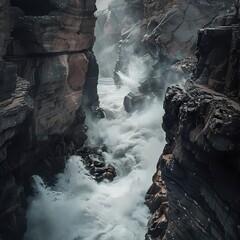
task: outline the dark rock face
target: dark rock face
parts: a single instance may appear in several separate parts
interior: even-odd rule
[[[152,212],[153,216],[149,222],[149,227],[146,239],[167,239],[183,240],[187,239],[206,240],[212,239],[233,240],[240,238],[240,149],[240,110],[238,94],[238,88],[240,81],[238,73],[239,66],[238,43],[239,34],[237,30],[239,26],[238,20],[234,14],[215,19],[214,24],[221,22],[225,24],[228,18],[228,26],[219,26],[215,28],[208,28],[200,30],[197,44],[198,48],[197,54],[198,62],[193,76],[195,81],[188,80],[184,87],[174,86],[167,89],[164,104],[165,114],[163,118],[163,127],[166,133],[166,146],[157,166],[157,171],[153,178],[153,183],[146,196],[146,202]]]
[[[239,104],[205,87],[188,83],[185,89],[175,86],[168,88],[164,104],[165,112],[163,127],[166,132],[167,144],[161,157],[158,164],[158,170],[155,176],[153,185],[150,189],[147,196],[147,203],[155,216],[165,204],[166,206],[158,219],[151,219],[149,233],[153,239],[219,239],[240,239],[239,227],[240,221],[239,215],[240,211],[240,173],[239,169],[240,159],[239,143],[240,109]],[[167,199],[162,196],[165,190],[167,190]],[[165,182],[166,188],[162,186],[161,180]],[[151,229],[155,226],[154,231]]]
[[[86,168],[94,179],[98,182],[101,182],[105,180],[112,181],[116,176],[116,172],[115,168],[111,165],[106,165],[105,160],[105,158],[103,154],[103,151],[105,147],[104,146],[101,148],[96,148],[84,147],[76,151],[76,154],[81,156],[82,158],[83,163],[85,164]]]
[[[84,123],[85,116],[83,110],[85,108],[98,107],[97,83],[98,79],[98,66],[94,55],[92,51],[92,47],[95,40],[94,33],[95,20],[94,13],[96,9],[94,1],[34,1],[0,0],[0,7],[0,117],[0,218],[0,239],[21,240],[26,228],[26,222],[25,215],[28,180],[31,175],[39,174],[49,179],[57,172],[63,169],[69,155],[82,146],[86,136],[86,127]]]
[[[202,84],[206,84],[217,91],[222,92],[232,97],[236,98],[240,96],[239,89],[239,50],[240,44],[239,31],[239,27],[237,23],[236,25],[220,26],[213,28],[206,29],[202,29],[199,34],[197,57],[198,57],[198,62],[195,73],[194,78],[196,78],[196,82]],[[236,22],[236,19],[234,15],[228,17],[230,23]],[[224,21],[224,17],[218,19],[214,22],[219,23],[226,24],[226,21]]]
[[[144,95],[140,93],[135,93],[135,94],[131,92],[126,96],[125,95],[124,101],[124,105],[125,109],[128,113],[133,112],[136,110],[141,109],[144,105],[145,103],[146,105],[146,99]]]
[[[121,41],[119,47],[119,54],[115,72],[121,71],[125,73],[127,70],[129,59],[131,55],[141,56],[142,57],[147,54],[153,60],[152,64],[146,63],[149,68],[154,67],[157,61],[163,63],[166,61],[169,63],[175,62],[191,56],[194,54],[199,29],[206,26],[210,25],[215,18],[220,14],[224,13],[231,5],[235,1],[210,1],[182,1],[175,0],[155,1],[139,0],[134,2],[130,1],[126,1],[128,5],[128,11],[125,18],[122,32]],[[115,76],[117,83],[119,77]]]
[[[195,62],[194,57],[198,35],[198,31],[200,28],[212,25],[213,21],[226,12],[232,5],[234,1],[211,1],[206,0],[202,1],[181,1],[175,0],[155,1],[139,0],[134,2],[125,0],[127,6],[125,10],[126,15],[124,19],[121,34],[121,39],[119,43],[118,56],[115,67],[114,78],[116,84],[121,86],[121,74],[133,76],[131,66],[137,57],[141,59],[141,65],[146,66],[146,71],[140,82],[138,91],[133,94],[138,95],[144,95],[144,98],[148,98],[152,95],[162,98],[167,86],[176,82],[180,79],[189,77],[191,73],[185,63],[190,60],[190,65]]]

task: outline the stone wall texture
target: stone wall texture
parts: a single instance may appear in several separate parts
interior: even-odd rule
[[[157,165],[157,170],[153,178],[153,183],[146,194],[146,203],[152,213],[152,217],[149,222],[146,239],[183,240],[188,239],[205,240],[236,240],[240,238],[240,151],[239,133],[240,121],[239,88],[240,81],[239,68],[239,16],[233,13],[229,13],[220,17],[215,18],[209,27],[199,30],[197,42],[197,63],[191,79],[187,80],[184,86],[176,85],[168,88],[165,97],[164,104],[165,114],[163,118],[163,128],[166,133],[166,145]]]
[[[94,29],[96,20],[94,13],[96,9],[94,0],[66,1],[60,1],[0,0],[0,239],[20,240],[26,229],[25,211],[26,207],[26,196],[30,194],[29,177],[34,174],[40,174],[49,180],[53,174],[61,170],[64,166],[69,154],[73,153],[75,149],[81,146],[86,138],[86,127],[84,123],[84,107],[98,106],[97,86],[98,74],[98,66],[92,48],[95,40]]]

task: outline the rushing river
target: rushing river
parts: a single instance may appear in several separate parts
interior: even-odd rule
[[[161,103],[156,102],[141,112],[130,114],[126,113],[123,107],[123,98],[131,89],[131,84],[125,82],[125,86],[118,88],[114,85],[113,80],[109,78],[101,78],[99,82],[98,90],[99,94],[101,107],[105,110],[106,118],[94,123],[90,120],[86,123],[89,127],[88,133],[89,139],[86,145],[95,146],[106,145],[109,152],[105,154],[106,162],[115,166],[118,175],[113,182],[108,182],[98,183],[94,181],[85,169],[78,156],[72,156],[69,160],[64,172],[58,175],[56,185],[50,187],[45,185],[40,177],[35,176],[35,188],[37,193],[35,197],[30,200],[30,205],[27,213],[28,223],[28,230],[25,236],[25,240],[143,240],[146,232],[147,223],[150,216],[147,208],[144,204],[144,198],[147,190],[151,183],[151,178],[154,173],[157,161],[162,151],[164,140],[164,135],[161,130],[162,114],[162,108]]]

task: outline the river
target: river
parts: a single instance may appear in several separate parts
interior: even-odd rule
[[[163,112],[162,107],[162,103],[157,101],[143,110],[132,114],[125,112],[123,105],[124,96],[131,90],[132,85],[125,81],[125,85],[118,89],[111,78],[100,78],[98,87],[98,91],[100,99],[100,106],[105,110],[106,118],[102,119],[97,122],[92,122],[91,119],[87,119],[87,125],[89,126],[87,146],[98,146],[105,144],[108,149],[108,153],[105,152],[106,162],[113,165],[116,169],[117,175],[113,182],[105,182],[99,183],[95,182],[85,169],[81,161],[79,156],[72,156],[69,160],[63,173],[57,175],[57,180],[54,186],[46,186],[40,177],[34,176],[36,195],[29,200],[30,204],[27,214],[28,224],[28,230],[25,236],[25,240],[143,240],[144,236],[147,231],[147,223],[150,217],[148,209],[144,204],[144,198],[147,190],[151,183],[151,178],[155,171],[156,165],[164,144],[164,135],[162,131],[161,126]]]

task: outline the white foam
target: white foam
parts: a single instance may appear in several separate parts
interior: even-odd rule
[[[157,161],[162,151],[164,135],[161,130],[162,106],[157,102],[143,111],[130,115],[123,110],[123,98],[130,89],[126,86],[120,88],[116,88],[112,79],[100,79],[98,90],[100,95],[101,105],[106,111],[107,118],[93,124],[89,118],[87,123],[90,127],[88,134],[89,137],[88,144],[94,146],[101,144],[106,144],[108,148],[108,152],[106,155],[106,161],[116,167],[118,175],[113,182],[106,182],[98,184],[91,178],[81,162],[80,157],[74,156],[68,162],[64,173],[58,175],[56,186],[50,188],[45,186],[40,177],[35,177],[35,188],[37,192],[36,196],[30,200],[30,206],[27,213],[28,223],[28,230],[25,236],[25,240],[121,240],[139,240],[143,239],[146,232],[146,226],[150,216],[147,208],[144,204],[144,199],[146,191],[151,184],[151,178],[154,173]]]
[[[111,1],[112,0],[97,0],[96,3],[97,8],[99,11],[107,9],[109,4]]]

